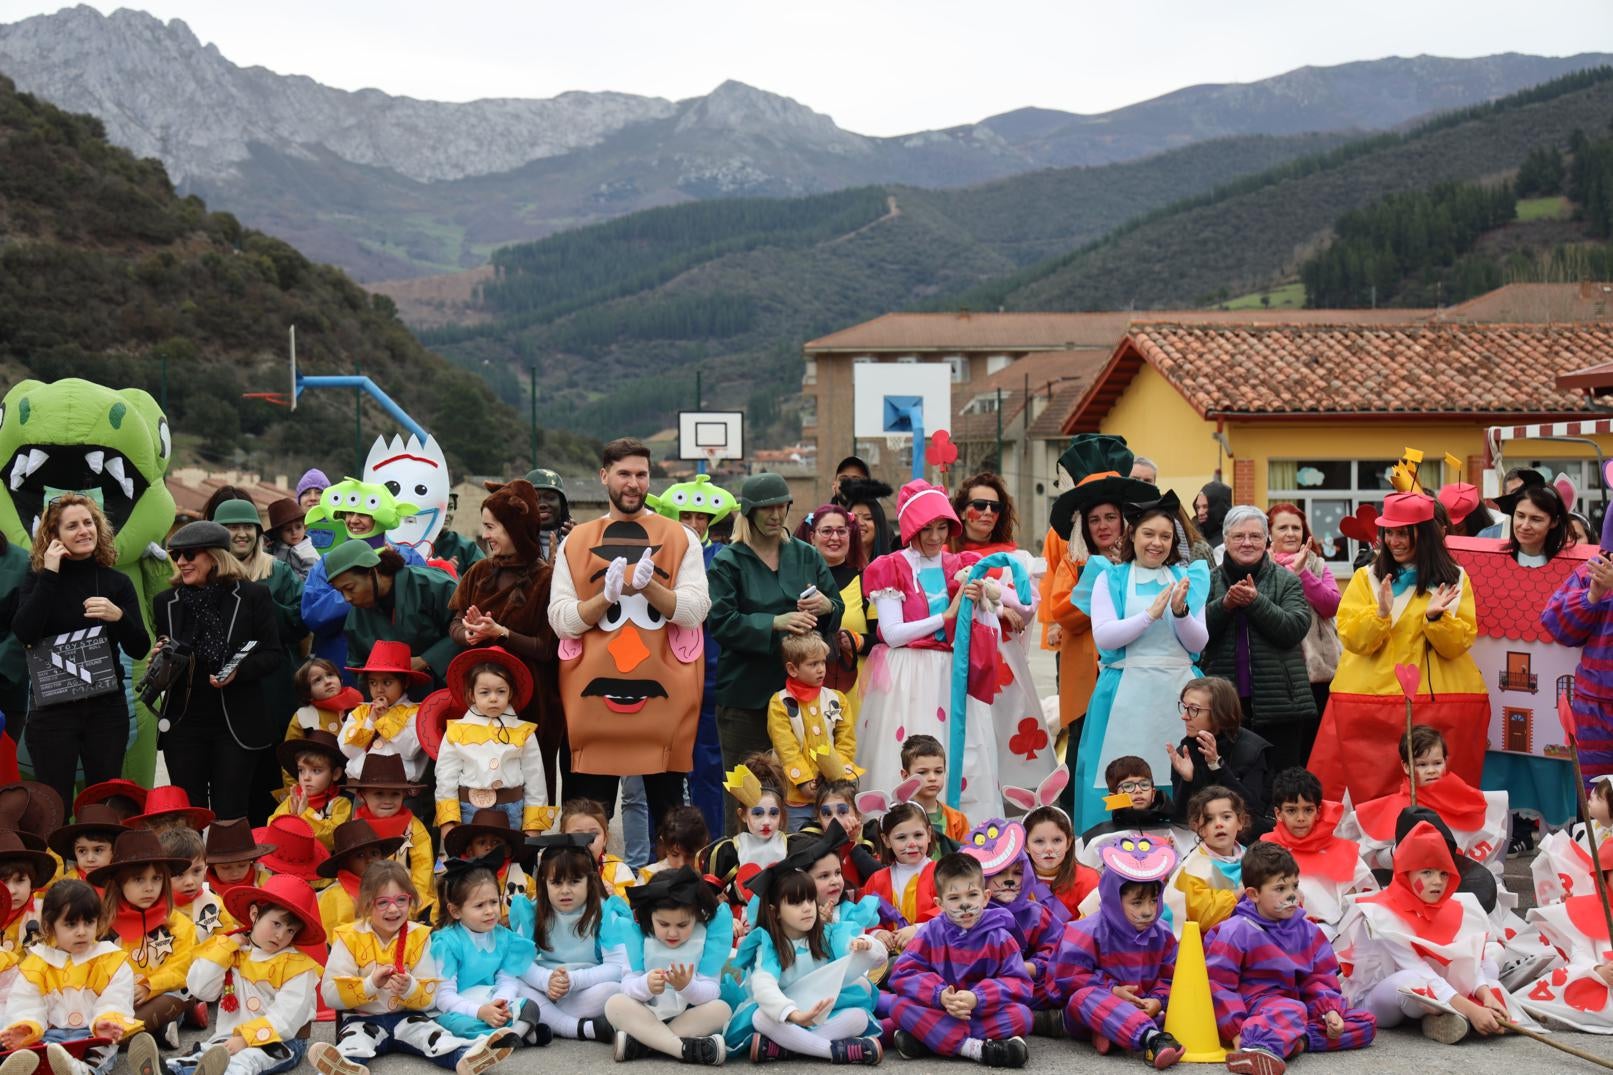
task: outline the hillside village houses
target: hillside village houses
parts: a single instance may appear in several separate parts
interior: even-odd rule
[[[1613,360],[1613,284],[1513,284],[1445,309],[1168,311],[1077,313],[894,313],[809,341],[804,349],[802,440],[817,447],[813,503],[826,499],[838,459],[856,453],[895,488],[910,475],[909,448],[852,436],[853,366],[865,362],[944,363],[952,367],[951,435],[959,450],[951,481],[982,469],[1000,470],[1016,502],[1021,542],[1046,532],[1049,507],[1061,489],[1057,458],[1073,432],[1113,432],[1160,465],[1161,484],[1175,488],[1184,502],[1215,476],[1234,486],[1236,502],[1299,501],[1323,530],[1363,502],[1379,502],[1390,488],[1383,474],[1408,445],[1428,453],[1422,473],[1431,488],[1456,476],[1443,474],[1439,460],[1449,451],[1474,480],[1490,458],[1484,435],[1489,427],[1593,418],[1599,408],[1586,384],[1559,385],[1556,378]],[[1517,439],[1504,446],[1507,464],[1534,463],[1574,477],[1587,503],[1600,502],[1600,482],[1586,461],[1613,452],[1613,436],[1603,431],[1585,441]]]

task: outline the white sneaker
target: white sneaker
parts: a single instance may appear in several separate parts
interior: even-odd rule
[[[1466,1037],[1470,1029],[1469,1021],[1465,1017],[1453,1012],[1443,1012],[1426,1015],[1422,1018],[1422,1031],[1425,1037],[1440,1043],[1450,1045],[1456,1044]]]
[[[141,1030],[130,1037],[127,1044],[127,1055],[129,1068],[133,1075],[157,1075],[162,1071],[157,1046],[150,1034]]]
[[[512,1031],[504,1029],[475,1041],[455,1065],[456,1075],[480,1075],[509,1057],[515,1045],[519,1043],[519,1036]]]
[[[45,1054],[45,1059],[53,1075],[78,1075],[78,1064],[67,1050],[57,1043],[51,1043],[46,1045]]]
[[[193,1075],[222,1075],[230,1063],[231,1055],[223,1045],[216,1045],[209,1048],[200,1056]]]
[[[30,1049],[21,1049],[11,1053],[4,1061],[0,1061],[0,1075],[30,1075],[38,1069],[40,1062],[40,1054]]]

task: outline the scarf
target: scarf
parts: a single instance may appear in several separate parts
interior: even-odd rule
[[[1359,903],[1375,903],[1389,910],[1416,935],[1435,944],[1446,944],[1457,936],[1464,916],[1462,905],[1453,899],[1461,876],[1443,838],[1428,822],[1418,822],[1396,849],[1394,860],[1394,875],[1391,884],[1381,891],[1358,899]],[[1424,868],[1441,870],[1449,875],[1447,886],[1440,899],[1434,903],[1425,902],[1411,887],[1410,874]]]
[[[217,582],[210,582],[199,587],[183,585],[175,587],[179,603],[193,627],[189,641],[194,650],[199,670],[211,674],[217,671],[228,657],[230,650],[227,631],[221,611],[222,602],[225,596],[224,584]]]
[[[379,817],[369,810],[368,806],[360,806],[356,812],[358,818],[367,821],[380,839],[387,839],[408,836],[414,816],[407,806],[400,807],[397,813],[388,817]]]
[[[1418,573],[1415,566],[1401,565],[1391,580],[1391,589],[1394,596],[1398,597],[1409,589],[1415,588],[1418,580]]]
[[[1448,772],[1442,779],[1417,787],[1417,805],[1433,810],[1452,830],[1460,832],[1475,832],[1483,827],[1487,805],[1482,793],[1453,772]],[[1378,842],[1389,843],[1394,840],[1397,821],[1402,811],[1410,806],[1410,778],[1406,776],[1397,792],[1361,804],[1355,812],[1362,831]]]
[[[353,902],[355,909],[357,908],[361,881],[361,877],[344,868],[337,871],[337,881]]]
[[[1294,912],[1286,919],[1277,920],[1262,916],[1253,901],[1246,896],[1240,898],[1232,913],[1233,916],[1248,921],[1273,938],[1284,952],[1296,956],[1305,951],[1309,944],[1312,926],[1307,919],[1302,908],[1297,906]]]
[[[123,948],[136,950],[144,948],[147,935],[153,930],[166,923],[168,915],[162,908],[155,906],[141,910],[123,902],[111,923],[111,930]]]
[[[1233,611],[1235,646],[1235,683],[1240,698],[1248,699],[1252,693],[1251,653],[1247,607],[1241,607]],[[1235,562],[1229,557],[1223,560],[1220,569],[1231,587],[1246,578],[1255,580],[1267,562],[1265,555],[1253,565],[1242,565]]]
[[[1347,883],[1353,879],[1359,854],[1358,843],[1335,836],[1335,829],[1342,816],[1342,806],[1339,802],[1323,801],[1312,829],[1304,838],[1295,837],[1280,818],[1272,831],[1261,838],[1290,850],[1300,868],[1301,875],[1315,874],[1335,883]]]
[[[785,690],[800,703],[804,706],[816,703],[821,692],[821,685],[810,687],[792,678],[787,677],[785,683]]]

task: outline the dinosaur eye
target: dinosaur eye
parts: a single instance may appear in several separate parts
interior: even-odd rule
[[[987,830],[986,836],[992,839],[996,839],[999,835],[999,829],[995,826],[990,826]]]
[[[973,838],[973,843],[977,846],[984,846],[986,842],[986,836],[977,832]]]
[[[1136,850],[1136,845],[1134,841],[1130,839],[1126,839],[1121,842],[1121,849],[1128,852],[1132,852]]]

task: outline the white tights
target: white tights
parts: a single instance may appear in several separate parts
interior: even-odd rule
[[[621,985],[619,981],[600,982],[585,989],[570,992],[558,1001],[551,1001],[547,995],[528,990],[527,994],[536,1004],[540,1013],[539,1021],[550,1028],[557,1036],[573,1039],[579,1038],[579,1023],[604,1015],[608,999],[620,992]]]
[[[1362,999],[1364,1008],[1375,1016],[1380,1028],[1394,1027],[1407,1019],[1419,1019],[1425,1015],[1430,1014],[1431,1010],[1412,998],[1400,993],[1401,989],[1422,986],[1427,980],[1426,974],[1413,970],[1407,970],[1394,973],[1370,989]]]
[[[775,1021],[757,1010],[752,1020],[755,1031],[774,1041],[790,1052],[826,1060],[831,1058],[831,1041],[862,1036],[869,1026],[868,1014],[860,1008],[851,1008],[832,1013],[820,1026],[804,1027],[787,1021]]]
[[[732,1012],[728,1004],[718,999],[688,1009],[664,1023],[647,1005],[618,992],[605,1002],[605,1015],[615,1029],[626,1032],[633,1040],[681,1061],[683,1054],[682,1038],[712,1035],[724,1029]]]

